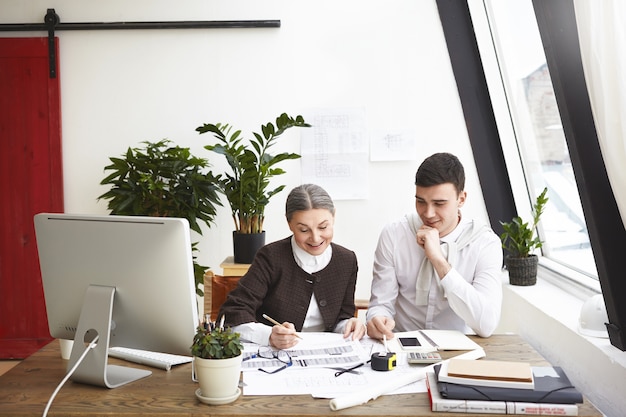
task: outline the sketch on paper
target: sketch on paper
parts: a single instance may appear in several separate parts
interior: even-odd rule
[[[417,137],[415,132],[411,131],[405,131],[401,132],[380,132],[373,134],[370,143],[370,160],[374,162],[385,161],[415,161],[417,158]]]
[[[306,115],[305,119],[311,123],[312,127],[302,132],[301,151],[302,183],[314,183],[323,187],[335,200],[358,199],[369,199],[369,174],[368,170],[369,156],[369,148],[367,131],[365,121],[365,111],[361,109],[339,109],[331,110],[327,109],[315,111],[312,115]]]

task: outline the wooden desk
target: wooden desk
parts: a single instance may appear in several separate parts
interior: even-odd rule
[[[164,416],[295,416],[302,417],[340,415],[365,416],[434,416],[446,417],[460,416],[467,417],[471,414],[441,413],[431,413],[427,393],[382,396],[364,405],[333,412],[327,399],[314,399],[308,395],[292,396],[242,396],[232,404],[217,406],[204,405],[195,398],[194,393],[197,386],[190,378],[191,364],[176,367],[169,372],[151,368],[154,375],[119,388],[107,389],[69,382],[61,389],[51,406],[49,416],[138,416],[143,415]],[[49,397],[65,374],[66,361],[60,358],[58,341],[55,340],[45,347],[0,377],[0,417],[41,416]],[[546,365],[544,359],[518,336],[506,335],[497,335],[487,339],[475,339],[482,345],[489,359],[528,361],[535,365]],[[602,416],[586,399],[584,404],[579,405],[579,416]],[[124,363],[126,365],[144,368],[140,365]],[[111,359],[111,363],[121,363]]]

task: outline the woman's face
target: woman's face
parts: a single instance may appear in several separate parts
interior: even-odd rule
[[[302,249],[313,256],[317,256],[323,253],[325,249],[329,246],[332,240],[333,236],[334,216],[328,209],[309,209],[295,212],[288,224],[294,236],[296,244]]]

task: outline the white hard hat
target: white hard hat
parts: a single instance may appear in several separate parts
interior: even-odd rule
[[[602,338],[608,338],[608,332],[606,328],[606,323],[609,323],[604,300],[602,294],[596,294],[585,301],[581,309],[580,313],[578,329],[581,334],[588,336]]]

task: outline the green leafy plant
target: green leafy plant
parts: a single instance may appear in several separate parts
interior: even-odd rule
[[[101,181],[100,185],[111,185],[110,190],[99,196],[98,200],[103,199],[108,200],[108,208],[113,215],[136,215],[162,217],[175,217],[187,219],[191,229],[202,235],[200,223],[205,223],[209,228],[216,214],[216,206],[221,206],[217,179],[209,170],[209,160],[193,156],[188,148],[173,146],[171,141],[164,139],[157,142],[144,141],[142,148],[128,148],[125,155],[109,158],[111,162],[104,170],[113,171]],[[192,250],[194,257],[194,272],[197,295],[203,296],[204,272],[207,268],[196,263],[197,243],[192,243]]]
[[[535,236],[535,231],[549,199],[547,196],[547,186],[537,198],[534,204],[532,212],[532,225],[526,223],[518,216],[513,218],[511,222],[500,222],[504,231],[500,236],[503,248],[507,250],[511,256],[521,258],[530,256],[535,249],[543,247],[539,236]]]
[[[287,130],[293,127],[309,127],[302,116],[292,117],[283,112],[276,120],[275,125],[270,122],[261,126],[261,134],[253,131],[253,138],[245,143],[240,130],[233,131],[229,124],[205,124],[195,129],[201,134],[210,132],[218,140],[217,144],[204,146],[208,150],[224,155],[232,171],[219,176],[219,184],[221,192],[225,195],[229,203],[236,231],[240,233],[258,233],[263,232],[264,212],[270,198],[284,189],[284,184],[272,189],[268,189],[270,178],[286,173],[283,169],[277,167],[278,163],[287,160],[301,158],[298,154],[285,152],[272,155],[268,152],[279,137]]]
[[[205,359],[223,359],[232,358],[240,355],[243,349],[243,346],[240,340],[240,334],[229,328],[224,329],[217,327],[212,330],[206,329],[202,326],[198,326],[197,331],[193,339],[193,343],[190,348],[192,356],[194,356]]]

